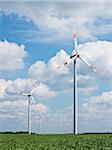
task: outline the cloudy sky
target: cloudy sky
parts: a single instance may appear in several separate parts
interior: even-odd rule
[[[73,133],[73,65],[72,61],[68,66],[57,70],[57,66],[62,64],[74,51],[73,32],[74,28],[77,32],[78,48],[79,53],[87,60],[96,67],[97,73],[93,73],[91,69],[78,59],[77,63],[78,75],[77,79],[78,83],[78,133],[87,132],[107,132],[112,131],[112,68],[112,3],[109,1],[98,1],[90,2],[85,0],[79,1],[69,1],[64,1],[20,1],[4,1],[6,2],[0,1],[0,131],[27,131],[27,101],[25,96],[14,94],[22,91],[27,92],[31,90],[34,83],[38,81],[38,85],[35,90],[33,95],[36,103],[32,103],[31,107],[32,109],[32,132],[39,132],[39,124],[38,109],[41,113],[43,118],[41,122],[42,128],[41,133]]]

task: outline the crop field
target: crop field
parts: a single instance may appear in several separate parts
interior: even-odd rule
[[[34,134],[30,135],[24,134],[0,134],[0,150],[75,150],[73,149],[80,150],[112,150],[112,135],[110,134],[96,134],[78,135],[38,135]]]

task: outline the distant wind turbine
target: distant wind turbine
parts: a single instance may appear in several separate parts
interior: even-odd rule
[[[41,122],[44,118],[40,113],[39,111],[38,118],[37,118],[39,122],[39,134],[41,134],[41,123],[43,122]]]
[[[36,82],[33,86],[33,87],[30,92],[26,93],[28,92],[22,92],[18,93],[18,94],[26,97],[28,101],[28,134],[31,134],[31,102],[35,103],[35,102],[34,98],[32,94],[33,94],[36,87],[37,87],[37,83]]]
[[[64,115],[62,120],[63,128],[63,132],[65,133],[66,120],[65,115]]]
[[[73,121],[74,119],[73,124],[73,133],[76,134],[77,134],[77,64],[76,66],[77,59],[79,59],[85,63],[87,65],[95,72],[96,72],[96,70],[88,61],[83,58],[82,59],[82,55],[81,57],[79,53],[77,50],[77,41],[76,32],[74,32],[74,44],[75,54],[70,56],[69,60],[64,62],[63,64],[58,66],[57,69],[58,69],[70,63],[72,59],[74,62],[74,105],[73,112],[74,110],[73,118],[74,116]]]

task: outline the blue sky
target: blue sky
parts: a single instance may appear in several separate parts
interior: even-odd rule
[[[37,109],[40,109],[40,111],[44,117],[42,124],[43,128],[42,133],[63,133],[62,124],[63,117],[67,120],[65,126],[67,134],[73,132],[72,122],[73,94],[73,64],[71,63],[66,67],[59,70],[56,69],[57,66],[62,64],[65,60],[67,60],[74,50],[73,35],[73,30],[75,29],[77,33],[78,46],[78,50],[81,55],[96,67],[97,74],[93,73],[84,63],[79,60],[77,61],[78,73],[78,132],[107,132],[111,130],[110,125],[106,126],[105,120],[110,123],[110,119],[112,111],[111,107],[112,105],[112,84],[111,86],[112,80],[111,62],[112,56],[111,54],[112,50],[112,34],[111,30],[112,24],[112,15],[111,10],[112,6],[112,2],[90,2],[86,1],[82,2],[39,2],[22,2],[0,2],[0,54],[0,99],[1,97],[0,106],[1,109],[0,114],[0,129],[3,131],[12,131],[27,130],[27,101],[24,97],[11,94],[22,91],[29,91],[32,87],[33,83],[38,82],[39,84],[34,93],[34,97],[36,101],[36,105],[32,104],[32,124],[34,124],[32,131],[34,132],[38,132],[38,113]],[[100,128],[101,124],[103,128]]]

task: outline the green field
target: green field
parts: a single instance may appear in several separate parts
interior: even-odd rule
[[[0,150],[74,150],[72,149],[81,150],[112,150],[112,135],[110,134],[103,134],[97,135],[93,134],[87,135],[50,135],[39,135],[31,134],[33,135],[19,134],[0,134]]]

